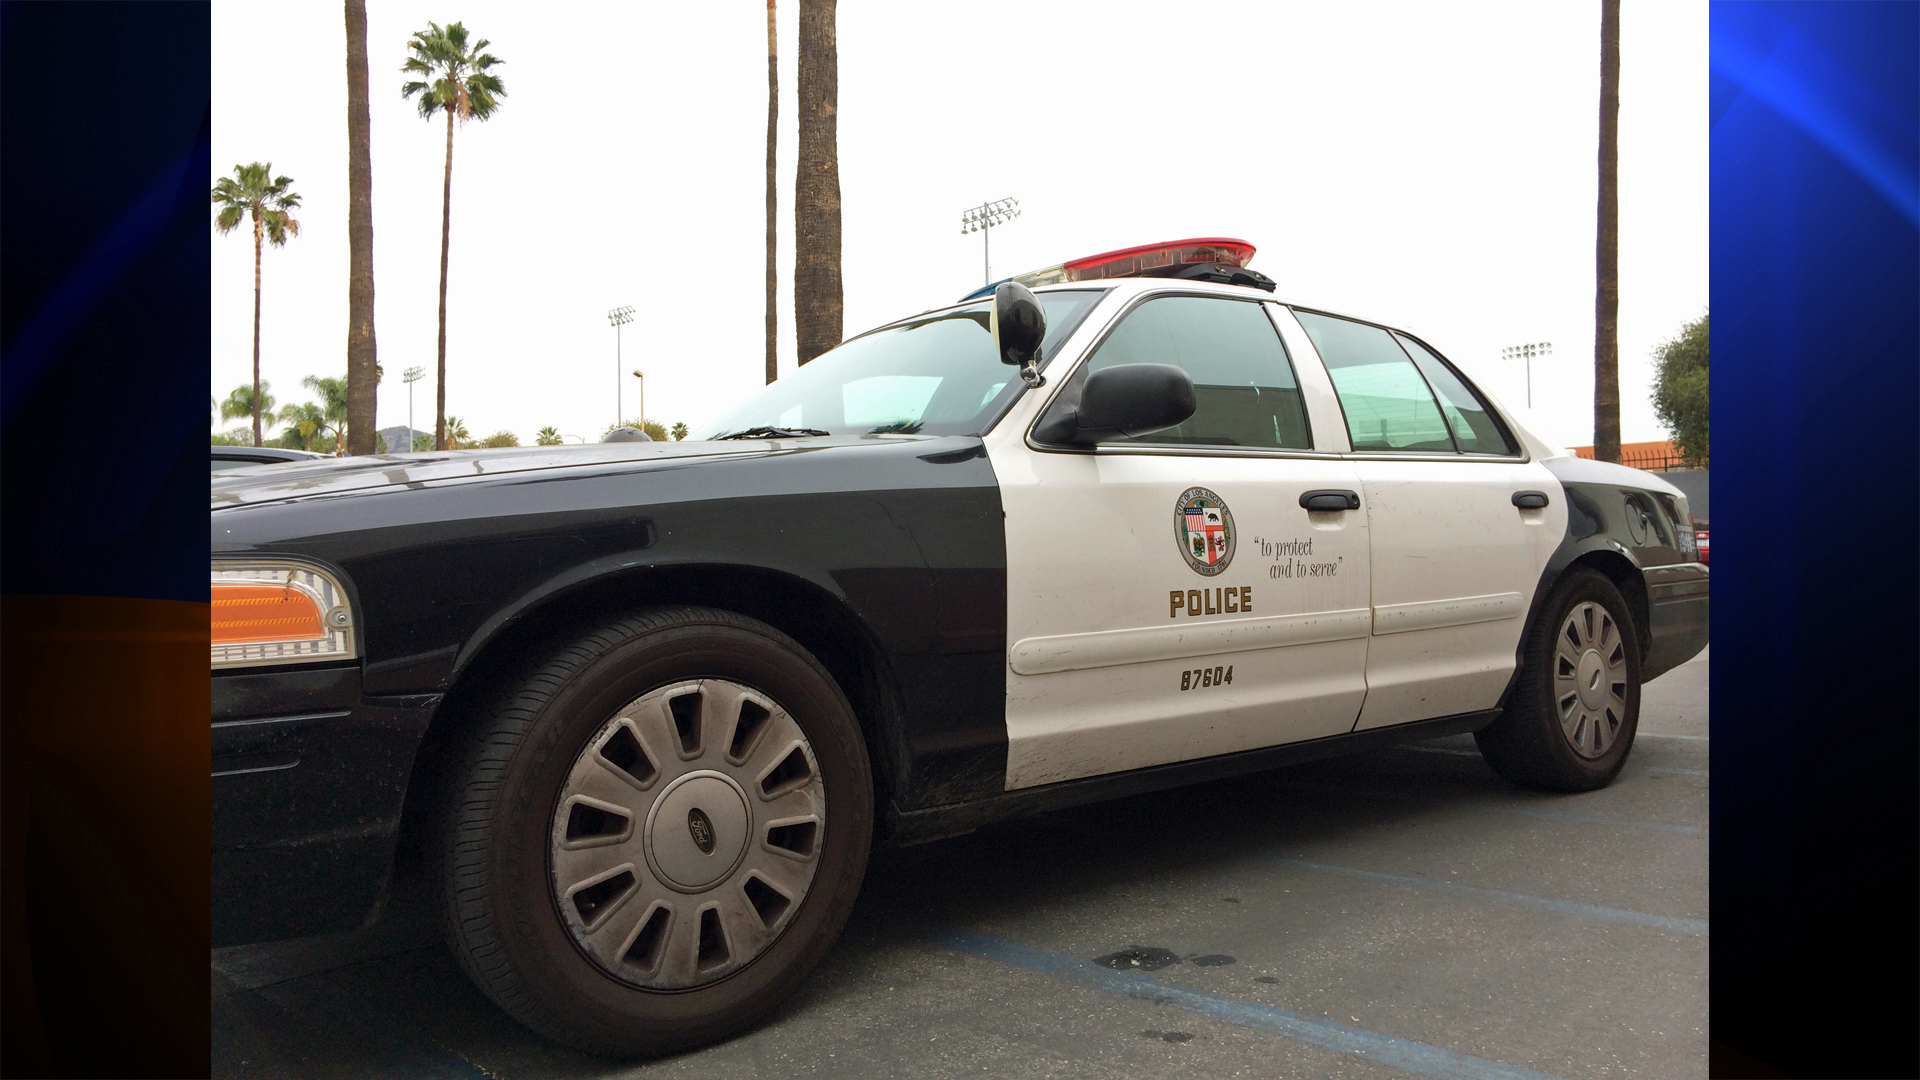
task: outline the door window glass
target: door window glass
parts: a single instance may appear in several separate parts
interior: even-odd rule
[[[1269,317],[1259,303],[1198,296],[1168,296],[1151,299],[1132,310],[1100,346],[1085,368],[1089,374],[1107,367],[1139,363],[1168,364],[1184,368],[1195,384],[1196,412],[1178,427],[1144,436],[1111,440],[1120,443],[1209,445],[1310,450],[1311,441],[1300,391],[1285,349]]]
[[[1389,332],[1371,325],[1305,311],[1294,312],[1326,364],[1344,413],[1353,450],[1455,452],[1455,445],[1427,382]]]
[[[1416,340],[1396,333],[1396,338],[1409,354],[1438,397],[1450,428],[1462,452],[1508,455],[1515,453],[1512,441],[1496,417],[1475,392],[1444,360]]]

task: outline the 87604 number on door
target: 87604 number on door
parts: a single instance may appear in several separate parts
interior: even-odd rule
[[[1229,665],[1224,667],[1218,666],[1207,668],[1182,670],[1180,691],[1214,687],[1231,684],[1233,680],[1233,667]]]

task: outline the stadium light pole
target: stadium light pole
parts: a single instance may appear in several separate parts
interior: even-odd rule
[[[616,417],[615,428],[619,427],[623,422],[621,399],[622,384],[619,383],[618,371],[623,366],[621,362],[621,327],[633,321],[635,309],[631,306],[623,306],[609,310],[608,315],[609,321],[616,331]]]
[[[1531,410],[1531,360],[1537,357],[1543,358],[1552,355],[1552,346],[1550,342],[1538,342],[1504,348],[1502,355],[1504,360],[1521,360],[1526,364],[1527,376],[1527,405]]]
[[[983,257],[985,272],[985,283],[991,284],[990,247],[990,229],[1020,216],[1018,199],[1010,198],[989,202],[963,212],[961,235],[977,231],[983,235]]]
[[[414,430],[412,426],[414,417],[413,406],[413,384],[421,379],[424,375],[425,371],[424,367],[417,366],[406,369],[403,375],[403,380],[407,386],[409,398],[408,444],[402,452],[409,452],[413,451]]]

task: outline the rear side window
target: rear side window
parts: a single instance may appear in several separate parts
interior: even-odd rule
[[[1428,382],[1438,399],[1450,429],[1462,453],[1512,455],[1515,451],[1512,440],[1496,416],[1472,388],[1442,359],[1415,339],[1397,333],[1393,336],[1405,349]]]
[[[1269,449],[1310,449],[1311,441],[1300,390],[1284,346],[1262,304],[1223,298],[1169,295],[1148,300],[1132,310],[1099,347],[1084,369],[1089,373],[1108,367],[1139,363],[1171,364],[1185,369],[1195,384],[1196,413],[1176,428],[1136,438],[1113,440],[1120,443],[1236,446]]]
[[[1307,311],[1294,312],[1325,363],[1344,413],[1354,451],[1456,452],[1456,446],[1425,378],[1391,334],[1379,327]]]

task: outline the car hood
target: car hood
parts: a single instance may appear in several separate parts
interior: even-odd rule
[[[788,439],[612,443],[412,453],[324,459],[257,466],[213,475],[211,483],[212,509],[370,493],[385,489],[397,490],[479,483],[540,472],[565,472],[582,474],[629,473],[687,467],[750,456],[780,456],[890,444],[949,441],[920,436],[845,436]]]

